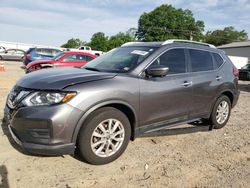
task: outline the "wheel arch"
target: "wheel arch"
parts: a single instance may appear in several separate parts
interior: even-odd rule
[[[223,95],[227,96],[229,99],[231,103],[231,105],[233,105],[234,99],[235,98],[233,92],[227,89],[226,90],[222,90],[217,96],[212,103],[211,107],[210,108],[210,112],[208,117],[210,117],[211,114],[215,104],[219,97],[221,97]]]
[[[43,68],[50,67],[54,67],[54,65],[49,63],[42,63],[44,64],[40,63],[42,64],[37,64],[39,65]]]
[[[232,92],[228,90],[226,90],[222,92],[219,97],[223,95],[227,96],[229,99],[231,103],[232,106],[234,101],[234,96]]]
[[[106,101],[95,105],[88,109],[82,116],[78,122],[75,128],[73,133],[72,142],[75,143],[77,142],[78,135],[80,130],[84,123],[84,122],[91,113],[98,109],[105,107],[112,107],[117,109],[124,113],[128,118],[129,122],[130,120],[131,132],[131,138],[129,139],[134,140],[135,138],[135,129],[138,123],[138,122],[135,110],[134,109],[131,105],[126,102],[117,100],[112,100],[114,101]]]

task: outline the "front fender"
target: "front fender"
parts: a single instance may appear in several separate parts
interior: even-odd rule
[[[124,105],[131,109],[134,114],[135,120],[135,124],[137,125],[138,123],[136,122],[138,122],[135,110],[134,109],[131,105],[124,101],[118,100],[108,100],[110,101],[105,101],[94,105],[87,110],[80,119],[77,124],[74,130],[72,140],[73,143],[76,143],[78,134],[84,122],[89,115],[97,109],[105,106],[115,104],[119,104]],[[133,133],[133,130],[132,131]]]

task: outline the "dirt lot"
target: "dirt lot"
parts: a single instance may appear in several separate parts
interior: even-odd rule
[[[162,134],[161,136],[155,137],[153,135],[137,139],[130,143],[126,151],[119,159],[112,163],[104,166],[93,166],[82,162],[71,156],[48,157],[34,156],[28,155],[15,145],[10,143],[6,126],[3,122],[0,131],[0,187],[29,187],[33,188],[44,187],[121,187],[228,187],[250,187],[250,82],[240,82],[241,95],[237,106],[232,110],[232,114],[229,122],[227,126],[221,130],[205,131],[197,131],[200,129],[185,129],[177,135],[171,135],[170,131]],[[20,68],[21,62],[7,62],[5,65],[6,72],[0,72],[0,119],[3,119],[3,110],[6,97],[9,90],[24,73]]]

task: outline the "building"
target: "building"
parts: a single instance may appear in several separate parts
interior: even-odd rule
[[[226,53],[237,68],[239,69],[246,65],[248,63],[250,63],[250,40],[246,41],[238,42],[235,42],[228,44],[216,47],[218,48],[225,51]]]
[[[232,56],[243,57],[247,57],[250,61],[250,40],[246,41],[238,42],[235,42],[228,44],[216,47],[220,49],[221,49],[225,51],[227,55]]]

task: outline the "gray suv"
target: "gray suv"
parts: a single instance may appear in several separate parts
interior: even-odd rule
[[[106,164],[118,158],[127,147],[129,140],[133,140],[143,134],[183,123],[202,121],[217,129],[222,128],[228,121],[232,107],[236,104],[239,95],[238,86],[238,71],[224,52],[209,44],[179,40],[169,40],[164,42],[139,42],[127,43],[120,47],[112,50],[106,54],[99,57],[80,68],[60,68],[38,71],[24,76],[15,85],[8,96],[5,109],[5,118],[8,123],[10,132],[15,141],[25,149],[32,153],[48,155],[55,155],[72,154],[78,151],[82,158],[90,164]]]

